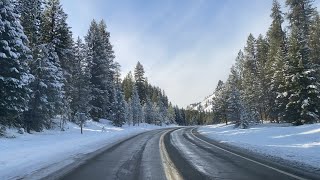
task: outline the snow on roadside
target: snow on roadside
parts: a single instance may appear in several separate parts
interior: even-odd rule
[[[220,124],[216,125],[203,126],[198,129],[199,133],[208,137],[219,141],[223,143],[228,143],[234,145],[260,153],[302,163],[320,169],[320,124],[316,124],[299,126],[294,126],[271,124],[265,124],[257,125],[249,129],[234,129],[232,125],[227,125]]]
[[[84,128],[84,134],[80,135],[80,128],[76,124],[70,123],[66,124],[67,130],[65,131],[60,131],[60,129],[50,130],[46,130],[40,133],[26,134],[21,135],[16,133],[16,129],[9,130],[9,134],[16,136],[16,138],[10,139],[4,138],[0,138],[0,179],[18,179],[27,175],[29,175],[43,168],[50,166],[58,166],[54,168],[62,167],[73,162],[75,158],[81,157],[88,153],[93,152],[103,147],[139,133],[155,129],[163,128],[169,126],[162,126],[162,127],[146,124],[140,124],[140,126],[132,126],[130,127],[126,125],[120,128],[112,126],[108,120],[102,120],[100,124],[89,120]]]

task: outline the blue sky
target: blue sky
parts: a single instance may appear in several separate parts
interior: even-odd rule
[[[271,22],[270,15],[272,0],[120,0],[61,0],[64,8],[69,17],[68,21],[75,36],[85,36],[92,19],[104,19],[111,34],[111,41],[114,47],[116,59],[121,65],[123,76],[133,69],[138,60],[144,65],[149,81],[165,90],[171,101],[175,104],[185,107],[189,104],[200,101],[206,96],[212,93],[219,79],[226,80],[230,69],[238,52],[245,44],[247,36],[252,33],[257,37],[260,33],[265,34]],[[320,0],[315,0],[315,6],[320,5]],[[284,5],[284,0],[279,1]]]

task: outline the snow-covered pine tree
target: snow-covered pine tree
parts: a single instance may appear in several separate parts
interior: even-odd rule
[[[318,120],[318,111],[316,106],[318,101],[319,96],[319,92],[316,83],[316,78],[315,70],[309,67],[308,59],[303,59],[302,52],[300,50],[299,42],[298,33],[295,33],[299,30],[294,27],[292,30],[292,32],[289,43],[289,63],[286,78],[286,85],[285,89],[288,90],[287,96],[289,101],[286,107],[285,119],[298,125],[305,123],[310,123],[314,122]],[[304,56],[306,58],[309,56]]]
[[[241,90],[242,90],[241,84],[242,84],[244,69],[244,55],[242,51],[243,50],[239,50],[238,54],[235,61],[236,61],[235,66],[236,67],[234,67],[237,73],[238,73],[237,75],[239,79],[239,81],[237,85],[240,91]]]
[[[143,108],[144,109],[145,121],[146,123],[150,124],[154,124],[155,116],[154,118],[155,114],[153,106],[153,103],[152,103],[150,98],[148,97],[147,96],[146,102]]]
[[[80,38],[79,36],[78,38],[74,45],[73,52],[74,56],[73,61],[72,73],[71,75],[72,79],[71,83],[72,87],[70,97],[70,104],[71,112],[73,119],[77,116],[77,113],[84,113],[88,114],[89,113],[91,108],[89,103],[91,99],[90,84],[90,77],[87,59],[87,49],[85,45]]]
[[[45,8],[43,14],[42,31],[43,43],[50,43],[54,44],[55,51],[57,52],[61,65],[61,66],[64,71],[65,76],[69,76],[71,74],[72,64],[73,41],[72,37],[72,33],[67,23],[67,19],[68,15],[64,11],[60,2],[60,0],[45,0]]]
[[[170,104],[167,110],[168,121],[167,125],[170,124],[175,124],[176,123],[175,119],[176,117],[175,116],[175,112],[173,107],[172,104]],[[201,117],[200,119],[202,119]]]
[[[17,0],[16,7],[17,5],[17,11],[19,12],[20,16],[20,21],[25,33],[28,38],[29,42],[28,45],[31,49],[32,50],[37,46],[40,44],[41,36],[40,27],[41,19],[43,8],[42,9],[43,4],[43,0],[31,0],[33,1],[27,0]]]
[[[28,85],[33,76],[29,72],[28,64],[32,58],[30,50],[26,45],[28,41],[26,36],[23,31],[23,29],[19,22],[19,17],[16,13],[11,0],[2,0],[0,3],[0,51],[0,117],[0,124],[9,125],[18,125],[18,120],[20,120],[22,113],[27,110],[27,102],[28,104],[30,90]]]
[[[122,88],[124,92],[125,100],[128,102],[129,99],[132,99],[132,90],[134,82],[133,77],[131,71],[124,77],[124,78],[122,82]]]
[[[226,90],[228,94],[227,105],[227,117],[229,121],[231,121],[236,122],[240,120],[240,104],[241,106],[240,99],[240,91],[238,88],[238,83],[239,79],[238,74],[234,66],[231,69],[231,71],[228,79],[226,83]]]
[[[271,120],[276,122],[283,121],[283,117],[285,112],[286,104],[288,103],[287,94],[287,90],[285,87],[285,80],[287,65],[286,67],[287,60],[286,53],[279,45],[278,50],[274,58],[273,66],[272,64],[271,69],[273,73],[273,75],[270,80],[271,84],[270,89],[269,87],[271,97],[274,101],[273,100],[273,104],[270,104],[271,108],[270,109],[269,115],[272,119]]]
[[[157,104],[159,116],[160,119],[159,119],[161,123],[161,127],[163,123],[167,123],[169,121],[168,117],[167,108],[164,102],[164,100],[165,102],[164,97],[161,98],[160,97]]]
[[[113,107],[113,116],[112,120],[114,126],[120,127],[125,123],[126,115],[126,107],[124,98],[122,90],[120,84],[117,84],[115,88],[115,101]]]
[[[71,72],[73,64],[72,65],[73,53],[73,44],[72,33],[67,23],[67,15],[64,11],[60,2],[60,0],[45,0],[45,6],[42,18],[41,26],[42,36],[42,42],[45,44],[53,44],[53,47],[58,56],[64,79],[63,78],[64,83],[63,90],[63,100],[61,104],[61,110],[60,114],[67,118],[71,117],[69,102],[71,98],[71,93],[72,89],[71,82]]]
[[[257,69],[256,67],[257,73],[256,77],[257,79],[256,90],[255,94],[257,95],[257,102],[259,114],[262,121],[268,117],[266,110],[267,111],[266,107],[268,103],[268,96],[267,98],[268,93],[267,88],[268,90],[268,85],[266,82],[266,76],[267,72],[266,65],[268,57],[267,57],[269,46],[269,45],[266,39],[260,34],[256,42],[256,63]]]
[[[103,43],[104,43],[100,33],[100,31],[97,23],[94,19],[91,24],[86,37],[85,36],[86,44],[88,48],[88,66],[90,69],[90,76],[91,94],[92,98],[90,104],[92,107],[90,114],[93,119],[97,121],[101,118],[107,118],[107,112],[109,112],[111,106],[111,102],[109,100],[108,80],[109,72],[109,63],[107,62],[105,50]]]
[[[113,99],[115,98],[115,94],[114,89],[115,83],[114,85],[115,80],[114,80],[116,68],[116,63],[114,62],[115,54],[114,56],[113,46],[111,45],[110,38],[110,34],[107,30],[106,22],[102,19],[98,25],[99,33],[101,40],[102,49],[104,50],[102,55],[104,60],[103,65],[105,69],[106,72],[104,82],[105,80],[105,85],[108,92],[109,103],[106,103],[106,114],[107,118],[111,119],[113,114],[112,109],[112,104],[117,100]]]
[[[283,13],[281,11],[281,7],[278,1],[274,0],[272,8],[272,12],[270,16],[272,19],[272,23],[267,33],[267,37],[269,45],[268,55],[268,59],[266,63],[266,79],[265,79],[267,86],[267,96],[266,94],[267,102],[267,107],[266,105],[267,110],[268,118],[272,121],[278,120],[279,112],[284,112],[284,109],[275,104],[275,102],[282,104],[281,100],[276,100],[279,94],[279,90],[278,89],[281,84],[277,83],[274,77],[277,76],[277,79],[281,78],[279,73],[283,73],[284,69],[285,62],[285,58],[287,55],[286,38],[285,33],[282,28],[282,25],[284,21],[283,17]]]
[[[145,82],[146,78],[145,80],[144,74],[145,72],[143,67],[141,63],[139,62],[138,62],[135,68],[134,72],[134,76],[137,88],[138,93],[142,104],[144,104],[146,100],[146,91]]]
[[[139,125],[142,120],[143,116],[142,109],[142,107],[140,103],[140,99],[138,94],[136,85],[134,84],[133,88],[131,106],[132,106],[133,122],[134,127],[137,123],[139,127]]]
[[[26,115],[28,130],[32,130],[41,131],[43,127],[50,128],[52,124],[51,119],[56,115],[61,113],[63,94],[63,74],[60,66],[59,59],[56,53],[52,44],[43,44],[35,47],[34,54],[34,60],[30,63],[31,71],[34,75],[35,79],[31,84],[31,88],[33,91],[31,95],[31,100],[29,104],[30,108]]]
[[[219,81],[215,91],[215,95],[213,98],[213,104],[212,108],[214,116],[214,121],[217,122],[225,122],[226,124],[228,123],[227,114],[227,101],[228,97],[227,90],[224,82],[220,80]]]
[[[119,85],[119,83],[122,87],[121,71],[121,66],[118,62],[114,62],[114,74],[113,81],[114,79],[114,84]]]
[[[320,85],[320,16],[318,12],[315,12],[315,16],[313,18],[312,23],[310,29],[310,38],[309,42],[310,50],[310,59],[313,67],[312,68],[316,70],[317,77],[317,86],[319,89]],[[318,112],[318,116],[320,116],[320,98],[318,98],[318,104],[317,102]]]
[[[184,120],[182,116],[182,109],[181,109],[177,106],[174,107],[175,113],[175,119],[176,123],[180,125],[184,125],[185,121],[184,123]]]
[[[259,86],[253,86],[253,84],[255,85],[259,84],[258,78],[257,75],[257,71],[256,50],[256,41],[252,34],[250,34],[248,38],[246,47],[244,49],[244,59],[245,57],[244,63],[243,78],[241,82],[242,84],[242,88],[241,95],[243,98],[249,109],[255,117],[255,118],[257,122],[260,116],[258,109],[259,105],[259,100],[258,100],[260,89],[259,91]]]
[[[133,125],[133,120],[132,105],[131,107],[132,103],[130,98],[127,103],[125,100],[125,117],[126,123],[130,126],[132,123]]]
[[[287,0],[286,4],[289,8],[288,18],[290,23],[290,29],[291,31],[289,43],[288,58],[289,58],[288,69],[286,79],[286,86],[287,84],[289,102],[286,106],[286,111],[285,118],[290,121],[298,125],[304,123],[311,123],[316,121],[319,119],[317,106],[316,106],[319,100],[319,90],[317,84],[316,70],[310,56],[310,49],[309,45],[310,35],[310,29],[312,20],[315,10],[312,6],[312,0],[300,0],[302,1]]]

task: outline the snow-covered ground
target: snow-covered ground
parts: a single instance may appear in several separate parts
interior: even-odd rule
[[[108,145],[118,142],[121,140],[145,131],[167,127],[169,126],[161,126],[163,127],[145,124],[140,124],[140,126],[129,127],[126,125],[121,128],[112,126],[109,121],[103,120],[99,123],[88,120],[84,129],[84,134],[80,135],[80,128],[75,124],[69,122],[66,126],[66,131],[62,131],[58,128],[54,130],[46,130],[40,133],[26,134],[18,134],[16,129],[10,129],[8,133],[17,137],[12,139],[4,138],[0,138],[0,180],[11,179],[18,179],[22,177],[25,177],[45,169],[39,177],[72,163],[78,159],[84,157],[88,154]]]
[[[316,124],[299,126],[295,126],[276,124],[265,124],[257,125],[248,129],[234,129],[232,125],[217,124],[219,125],[212,125],[200,127],[198,130],[201,134],[224,143],[228,143],[234,145],[270,156],[277,157],[296,162],[312,166],[320,170],[320,124]]]

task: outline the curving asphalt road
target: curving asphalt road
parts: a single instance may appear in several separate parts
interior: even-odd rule
[[[305,172],[301,170],[272,162],[267,160],[263,157],[258,155],[253,156],[244,151],[240,151],[228,146],[223,145],[198,134],[194,128],[173,128],[171,129],[165,129],[146,132],[122,141],[91,159],[82,165],[60,178],[64,180],[105,180],[122,179],[126,180],[137,179],[141,180],[150,179],[154,180],[171,179],[179,180],[180,179],[192,179],[196,180],[207,179],[243,179],[247,180],[252,179],[270,179],[274,180],[278,179],[282,180],[291,179],[320,179],[320,177],[314,174]]]

